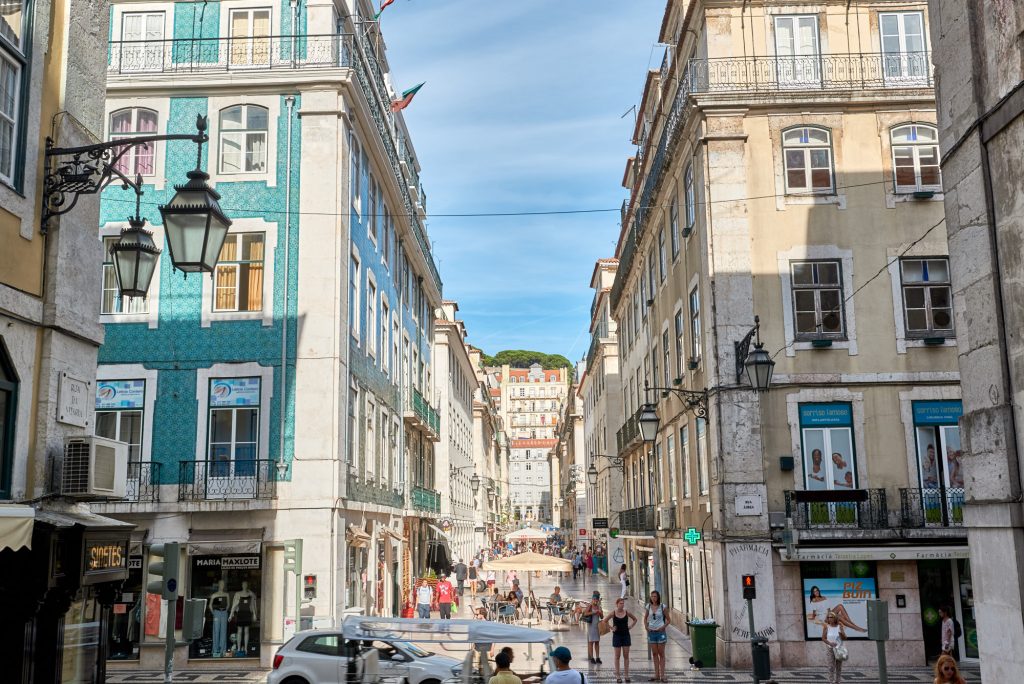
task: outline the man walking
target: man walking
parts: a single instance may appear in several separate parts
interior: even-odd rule
[[[454,569],[456,578],[458,595],[460,598],[464,596],[464,585],[467,577],[468,571],[467,567],[461,559],[458,559]]]
[[[569,664],[572,658],[572,655],[569,649],[563,646],[559,646],[550,653],[555,665],[555,671],[549,674],[545,681],[545,684],[587,684],[588,680],[584,674],[571,668]]]
[[[448,580],[446,575],[442,575],[437,585],[438,599],[438,603],[441,620],[451,620],[451,607],[454,594],[454,590],[452,585]]]
[[[426,579],[421,579],[421,582],[416,592],[417,602],[416,600],[418,618],[425,619],[429,619],[433,595],[433,592]]]

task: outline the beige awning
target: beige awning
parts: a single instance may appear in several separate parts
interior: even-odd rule
[[[31,544],[35,515],[35,510],[32,506],[18,505],[6,505],[0,505],[0,551],[7,549],[17,551],[23,548],[31,549]]]
[[[524,528],[504,535],[507,541],[546,541],[554,532],[547,532],[533,528]]]
[[[346,534],[346,540],[349,545],[358,547],[361,546],[367,546],[371,540],[371,536],[358,526],[349,522]]]
[[[572,562],[568,559],[531,552],[526,552],[496,560],[486,561],[484,565],[485,570],[499,569],[523,571],[541,571],[572,572]]]
[[[399,532],[393,528],[386,526],[382,526],[379,530],[380,534],[383,535],[389,536],[396,541],[405,543],[407,541],[405,537]]]

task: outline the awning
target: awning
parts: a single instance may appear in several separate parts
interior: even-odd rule
[[[405,537],[400,533],[396,530],[388,526],[382,526],[379,530],[380,534],[383,535],[389,536],[396,541],[405,543],[407,541]]]
[[[371,540],[371,536],[358,526],[352,523],[349,523],[347,528],[346,537],[346,542],[351,546],[367,546]]]
[[[263,527],[253,529],[217,530],[194,530],[190,533],[187,545],[187,555],[260,554],[264,531]]]
[[[444,532],[438,527],[432,524],[428,523],[428,527],[435,532],[439,539],[445,542],[450,542],[451,538],[449,534]]]
[[[794,555],[789,555],[783,547],[778,550],[783,561],[833,561],[904,560],[937,560],[969,558],[969,547],[965,544],[956,546],[911,546],[889,547],[884,546],[868,547],[810,547],[796,548]]]
[[[135,528],[134,524],[95,514],[91,512],[80,510],[69,510],[35,509],[35,521],[56,528],[68,528],[79,526],[92,531],[108,530],[129,532]]]
[[[0,505],[0,551],[8,548],[15,551],[25,548],[31,549],[32,534],[35,516],[35,510],[32,506],[16,505]]]

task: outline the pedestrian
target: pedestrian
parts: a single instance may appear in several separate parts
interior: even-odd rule
[[[479,576],[479,569],[480,563],[479,558],[474,558],[471,562],[468,572],[469,583],[472,597],[475,598],[477,593],[477,584]]]
[[[650,602],[645,612],[644,623],[653,659],[655,672],[653,681],[668,682],[665,670],[665,651],[667,640],[667,627],[671,622],[665,611],[662,602],[660,592],[653,590],[650,595]]]
[[[584,608],[580,619],[587,624],[587,645],[588,659],[591,664],[603,664],[600,655],[600,634],[599,625],[604,616],[603,610],[601,606],[601,595],[599,591],[594,591],[590,603]]]
[[[494,570],[488,570],[486,573],[486,584],[489,591],[495,588],[496,581],[496,574]]]
[[[515,584],[518,582],[518,575],[517,571],[513,569],[508,571],[506,575],[506,585]]]
[[[631,682],[629,671],[629,655],[631,644],[630,630],[639,620],[625,608],[625,599],[620,597],[615,604],[615,610],[608,615],[604,621],[611,628],[613,640],[615,675],[616,673],[616,682]],[[623,677],[620,677],[620,656],[622,660],[622,669]]]
[[[468,573],[468,568],[459,558],[455,566],[455,574],[457,585],[457,591],[460,598],[464,596],[464,586]]]
[[[942,654],[952,656],[955,660],[959,658],[958,646],[959,626],[953,617],[952,610],[948,605],[944,605],[939,608],[939,613],[941,620],[941,648]]]
[[[523,684],[522,679],[514,674],[510,669],[511,663],[511,658],[503,651],[495,655],[495,662],[496,670],[494,675],[488,680],[488,684]]]
[[[621,589],[620,598],[626,598],[628,594],[628,590],[630,583],[628,576],[626,564],[622,564],[619,573],[619,580]]]
[[[509,671],[516,675],[520,679],[523,684],[540,684],[544,678],[540,674],[528,675],[519,675],[511,670],[511,666],[514,662],[515,656],[514,650],[510,647],[507,646],[502,648],[498,655],[507,658],[509,663]],[[497,664],[497,656],[495,660]]]
[[[555,671],[549,674],[545,680],[545,684],[587,684],[588,680],[583,673],[573,669],[569,666],[572,656],[570,650],[564,646],[559,646],[552,651],[549,655],[553,660],[555,667]]]
[[[934,684],[966,684],[964,679],[959,672],[957,664],[954,658],[946,654],[942,654],[938,659],[935,665],[935,673]]]
[[[829,672],[828,684],[840,684],[842,666],[847,657],[846,647],[843,645],[846,639],[845,628],[839,622],[837,615],[833,611],[828,611],[822,634],[822,640],[825,644],[828,656]]]
[[[416,600],[418,618],[425,619],[430,619],[430,613],[433,597],[433,591],[425,578],[423,578],[416,592],[417,602]]]
[[[454,589],[452,585],[448,580],[446,575],[442,574],[440,580],[437,585],[438,603],[441,620],[451,620],[451,608],[454,595]]]
[[[578,579],[579,572],[582,564],[582,559],[581,555],[578,550],[574,556],[572,561],[573,577],[574,580]]]

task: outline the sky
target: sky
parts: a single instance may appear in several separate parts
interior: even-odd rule
[[[457,300],[471,343],[492,354],[503,349],[532,349],[580,360],[589,348],[590,279],[596,258],[613,257],[619,230],[618,208],[627,193],[620,185],[627,158],[632,155],[633,106],[639,103],[648,68],[658,68],[664,50],[656,45],[666,0],[398,0],[384,11],[381,21],[394,87],[399,92],[425,80],[426,84],[405,112],[427,199],[427,227],[444,286],[444,298]],[[561,211],[582,209],[615,209],[609,212],[545,216],[483,217],[444,217],[437,214]]]

